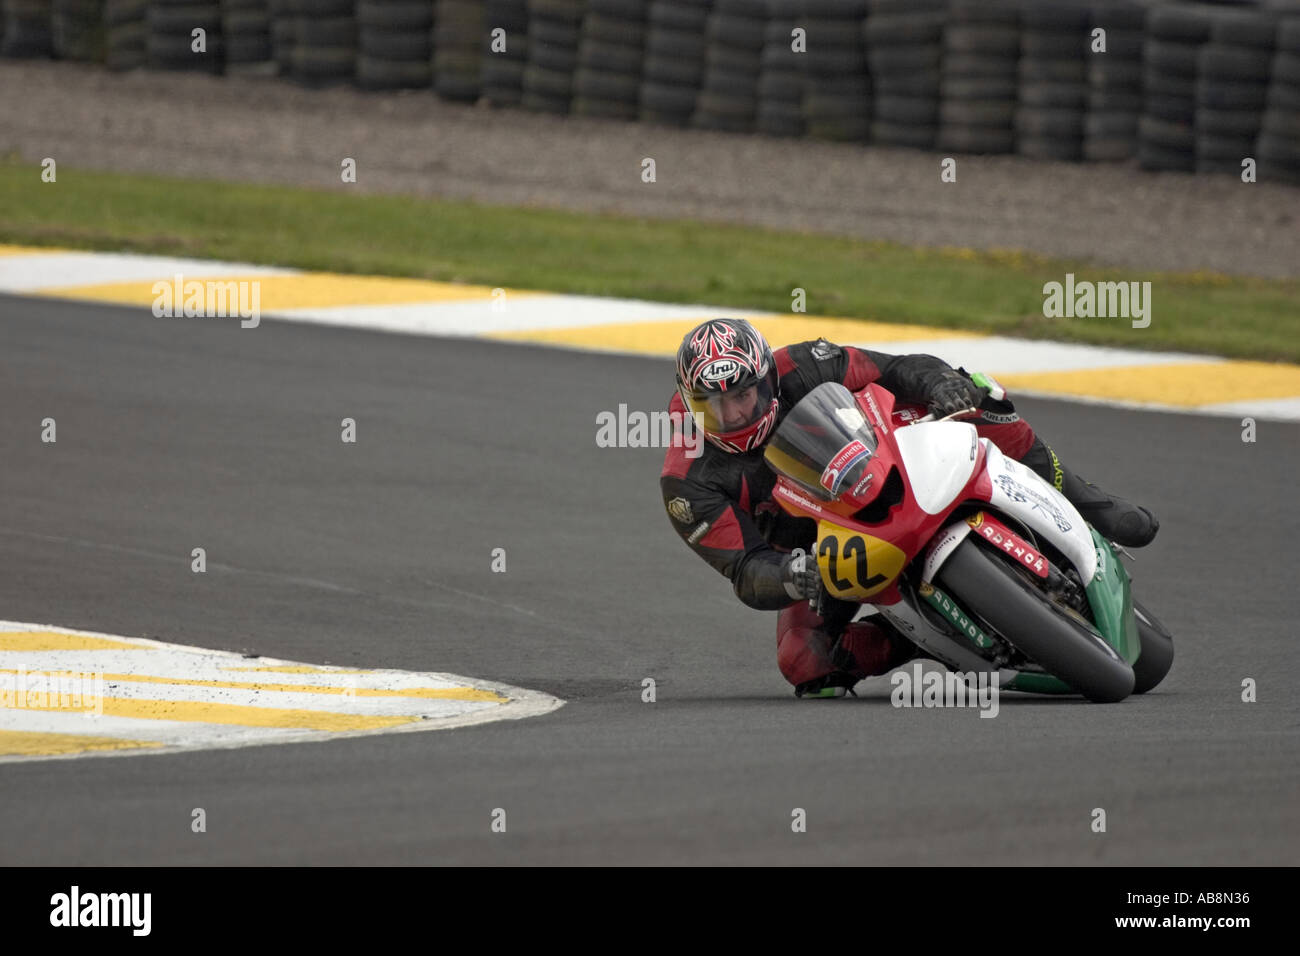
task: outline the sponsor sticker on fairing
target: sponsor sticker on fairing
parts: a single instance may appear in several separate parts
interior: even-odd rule
[[[870,451],[861,440],[855,439],[840,449],[828,464],[820,477],[820,484],[834,495],[838,494],[844,478],[853,465],[870,455]]]
[[[888,434],[888,428],[881,411],[872,393],[868,390],[865,394],[866,399],[876,421],[876,427],[884,434]]]
[[[983,537],[1018,563],[1023,565],[1040,577],[1048,578],[1048,568],[1046,559],[1019,537],[992,519],[985,520],[982,512],[967,519],[968,523]]]
[[[932,582],[936,576],[939,568],[961,542],[970,533],[970,527],[967,522],[958,521],[947,526],[932,540],[926,549],[922,575],[923,583]]]
[[[817,515],[821,515],[824,511],[823,507],[810,499],[802,495],[783,484],[779,483],[774,487],[772,494],[773,498],[779,498],[789,502]]]

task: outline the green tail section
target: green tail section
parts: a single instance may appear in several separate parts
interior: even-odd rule
[[[1004,689],[1043,694],[1072,694],[1076,692],[1062,681],[1050,675],[1039,673],[1021,671],[1011,681],[1004,685]]]

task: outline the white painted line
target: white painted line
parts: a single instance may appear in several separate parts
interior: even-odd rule
[[[975,338],[894,341],[877,345],[867,342],[851,342],[841,343],[876,349],[895,354],[920,353],[934,355],[955,367],[963,366],[970,372],[983,371],[992,375],[1028,372],[1059,372],[1129,366],[1221,363],[1222,358],[1188,353],[1145,351],[994,336]]]
[[[71,735],[88,735],[126,740],[151,740],[161,745],[156,748],[113,751],[113,755],[136,755],[171,748],[171,752],[186,749],[224,749],[233,746],[290,742],[281,729],[195,723],[116,717],[105,715],[91,719],[79,713],[51,713],[15,709],[5,713],[3,730],[31,733],[57,733]],[[0,755],[0,763],[96,755],[93,751],[66,755],[48,756]],[[186,745],[202,734],[209,743],[201,748]]]
[[[503,309],[489,299],[449,302],[410,303],[382,306],[337,306],[279,310],[265,313],[270,318],[319,324],[350,326],[398,333],[445,336],[476,336],[494,333],[580,327],[707,317],[768,317],[768,313],[720,308],[713,306],[688,306],[621,299],[530,293],[526,296],[506,296]]]
[[[1233,416],[1247,416],[1275,420],[1300,420],[1300,396],[1289,398],[1245,400],[1223,403],[1217,403],[1200,406],[1198,410],[1207,414]]]
[[[299,270],[226,262],[128,254],[89,252],[0,256],[0,292],[32,292],[53,288],[137,281],[154,281],[172,278],[178,273],[188,277],[264,275],[298,275]]]

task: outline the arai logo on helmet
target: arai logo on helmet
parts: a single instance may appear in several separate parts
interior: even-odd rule
[[[702,379],[707,382],[718,382],[734,377],[739,370],[739,365],[734,359],[722,358],[713,361],[702,368],[699,374]]]

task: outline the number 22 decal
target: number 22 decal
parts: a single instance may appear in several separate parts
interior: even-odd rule
[[[821,542],[819,548],[819,558],[823,560],[832,584],[837,591],[846,592],[856,589],[868,592],[890,579],[879,573],[868,576],[866,541],[860,535],[854,535],[844,539],[842,556],[839,552],[839,542],[835,536],[826,536]],[[844,579],[839,576],[839,564],[841,556],[846,563],[852,562],[851,572],[857,580]]]

